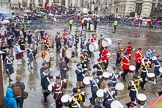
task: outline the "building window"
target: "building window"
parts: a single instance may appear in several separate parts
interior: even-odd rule
[[[142,3],[136,3],[136,10],[135,10],[137,14],[141,14],[142,8]]]

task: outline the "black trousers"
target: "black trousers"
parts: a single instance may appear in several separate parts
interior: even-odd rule
[[[135,70],[136,74],[140,73],[137,71],[140,69],[141,63],[136,63],[136,72]]]
[[[104,62],[104,70],[106,70],[109,64],[109,61],[105,61],[107,62]]]
[[[56,103],[56,108],[62,108],[63,104],[62,104],[61,100],[57,100],[55,101]]]
[[[122,77],[124,81],[126,81],[125,76],[128,74],[129,70],[122,70],[125,72],[122,73]]]
[[[47,103],[47,98],[50,93],[48,92],[44,92],[43,95],[44,99],[44,103]]]
[[[15,98],[17,103],[18,108],[23,108],[23,104],[24,100],[22,97],[17,97],[19,98]]]
[[[57,43],[56,44],[56,48],[57,52],[60,52],[61,46],[61,44]]]
[[[96,101],[95,101],[97,97],[96,92],[97,91],[92,91],[92,97],[90,99],[91,104],[94,105],[95,105]]]
[[[116,32],[116,25],[114,25],[114,32]]]

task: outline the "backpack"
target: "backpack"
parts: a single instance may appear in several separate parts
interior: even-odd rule
[[[13,88],[14,95],[15,97],[18,96],[22,96],[22,90],[20,86],[15,84]]]

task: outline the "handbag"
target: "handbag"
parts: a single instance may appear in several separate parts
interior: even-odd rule
[[[28,97],[28,92],[24,91],[22,95],[23,99],[27,99]]]

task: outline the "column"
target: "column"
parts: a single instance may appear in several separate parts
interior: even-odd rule
[[[68,8],[68,0],[65,0],[65,7]]]
[[[22,8],[22,0],[19,0],[20,4],[20,8]]]
[[[126,3],[125,11],[125,15],[130,15],[130,12],[135,12],[135,10],[136,0],[127,0]]]
[[[143,0],[142,8],[141,17],[150,17],[152,6],[152,0]]]
[[[30,5],[30,0],[27,0],[27,7],[31,6]]]
[[[38,0],[35,0],[35,7],[38,7],[39,5],[39,4]]]

